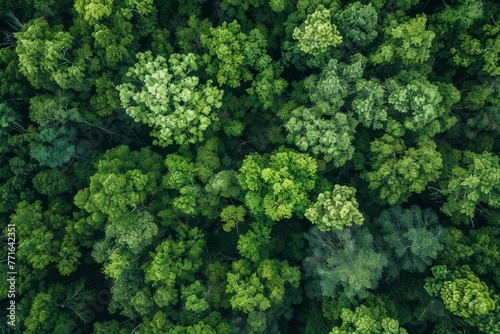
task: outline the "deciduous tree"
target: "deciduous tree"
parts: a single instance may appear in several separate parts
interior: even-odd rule
[[[222,91],[213,86],[211,80],[202,85],[198,76],[188,74],[198,69],[197,58],[193,53],[185,56],[178,54],[171,55],[168,60],[161,56],[154,58],[151,52],[137,54],[137,63],[127,71],[127,76],[135,81],[122,84],[117,87],[120,92],[121,101],[127,112],[134,120],[148,125],[153,128],[151,135],[156,138],[153,143],[165,147],[174,143],[181,145],[195,143],[204,139],[203,133],[214,123],[219,121],[215,110],[221,106]]]
[[[372,170],[364,174],[364,178],[368,181],[370,189],[379,189],[381,199],[386,199],[389,204],[401,203],[407,201],[412,193],[420,193],[425,190],[428,183],[436,180],[439,176],[442,165],[442,161],[440,153],[436,151],[436,145],[432,140],[427,137],[421,137],[417,143],[417,148],[411,148],[407,149],[402,139],[396,139],[388,135],[385,135],[371,143],[370,150],[374,156],[371,164]]]
[[[316,202],[311,207],[306,210],[305,217],[309,219],[313,224],[316,224],[319,230],[325,232],[335,229],[341,230],[354,224],[361,225],[365,219],[362,214],[358,209],[358,203],[354,196],[356,192],[354,188],[346,186],[335,185],[333,191],[324,192],[319,194]]]

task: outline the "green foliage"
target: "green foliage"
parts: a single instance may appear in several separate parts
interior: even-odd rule
[[[354,196],[357,191],[353,188],[339,185],[335,185],[332,192],[328,191],[319,194],[316,202],[311,207],[306,210],[305,217],[309,219],[312,223],[317,225],[319,230],[323,232],[327,232],[334,229],[341,230],[354,224],[361,225],[365,219],[362,214],[358,209],[359,204]]]
[[[285,298],[285,294],[288,289],[297,288],[300,280],[300,273],[298,269],[290,266],[287,262],[281,261],[274,259],[268,259],[260,262],[256,269],[252,269],[250,263],[244,260],[239,260],[232,263],[232,271],[227,274],[227,292],[229,295],[232,308],[246,313],[250,313],[256,311],[266,311],[271,307],[279,303]]]
[[[487,226],[470,230],[467,234],[456,228],[449,228],[449,234],[451,238],[450,242],[446,243],[443,252],[439,255],[440,262],[450,267],[466,264],[475,272],[481,275],[487,276],[497,284],[500,283],[500,274],[496,269],[499,264],[499,258],[500,250],[498,245],[498,241],[500,237],[500,229],[495,226]]]
[[[458,23],[466,28],[470,26],[477,20],[483,18],[483,3],[479,1],[461,0],[456,2],[451,6],[445,3],[445,9],[438,14],[440,20],[442,20],[448,23]]]
[[[53,95],[37,95],[30,99],[30,119],[39,124],[40,126],[45,127],[49,125],[56,127],[69,121],[73,121],[77,122],[82,120],[82,117],[79,112],[77,106],[71,105],[71,100],[74,98],[74,94],[69,94],[59,91]]]
[[[54,127],[47,127],[41,128],[34,141],[30,144],[30,155],[39,162],[41,166],[47,166],[51,168],[58,167],[68,162],[72,157],[75,151],[75,140],[76,132],[74,128],[70,128],[63,126],[58,128]]]
[[[404,334],[408,332],[405,329],[401,327],[398,321],[387,316],[386,310],[381,307],[368,307],[364,305],[361,305],[353,311],[344,307],[341,315],[342,323],[342,327],[334,327],[330,333],[331,334],[339,334],[358,333],[375,334],[379,333]]]
[[[476,30],[472,36],[468,33],[461,32],[455,40],[455,45],[450,50],[453,62],[457,66],[466,67],[469,72],[477,71],[485,75],[496,76],[500,75],[500,68],[498,65],[498,61],[500,50],[500,43],[498,37],[499,28],[497,25],[485,24],[480,28]],[[471,15],[461,15],[465,22],[474,20],[474,10],[467,12]]]
[[[298,41],[299,48],[304,52],[313,54],[325,52],[330,47],[334,47],[342,42],[342,37],[339,33],[336,26],[331,23],[331,15],[330,11],[320,4],[314,13],[307,16],[305,22],[294,30],[293,34],[293,38]]]
[[[442,161],[440,153],[436,151],[436,144],[430,139],[426,137],[420,137],[417,143],[417,148],[412,148],[406,149],[403,140],[394,138],[388,135],[384,135],[381,139],[377,139],[371,143],[370,150],[374,156],[371,164],[372,170],[364,175],[369,184],[369,189],[379,189],[381,199],[386,199],[389,204],[395,204],[404,202],[408,200],[412,193],[420,193],[425,189],[429,182],[435,181],[439,176],[442,165]]]
[[[456,122],[456,118],[448,114],[451,108],[460,98],[460,93],[453,85],[437,82],[433,84],[420,74],[414,71],[402,71],[397,75],[387,80],[385,84],[390,87],[387,99],[388,104],[391,108],[389,110],[397,124],[392,124],[393,121],[389,119],[387,132],[394,136],[402,136],[406,130],[428,135],[430,137],[450,129]]]
[[[264,224],[260,223],[252,223],[248,232],[244,234],[239,236],[238,241],[237,248],[241,256],[253,262],[257,262],[266,258],[269,257],[269,250],[267,245],[271,242],[271,229]]]
[[[442,210],[447,216],[463,215],[469,218],[473,218],[478,204],[482,202],[494,208],[500,208],[500,184],[499,180],[500,174],[500,161],[497,156],[489,152],[478,154],[471,152],[465,151],[463,161],[464,167],[457,166],[453,167],[448,183],[447,187],[442,190],[447,199],[446,203],[442,206]]]
[[[140,151],[132,151],[126,146],[121,146],[107,151],[97,165],[98,170],[90,179],[90,183],[89,187],[79,191],[75,197],[75,205],[94,215],[105,214],[110,220],[118,220],[135,209],[144,205],[146,200],[147,196],[158,191],[161,166],[161,160],[159,155],[153,152],[148,148],[144,148]]]
[[[205,47],[209,49],[209,54],[206,54],[203,59],[208,65],[206,71],[210,74],[215,74],[220,85],[226,84],[232,88],[240,86],[240,80],[247,81],[251,80],[253,76],[246,66],[254,66],[262,68],[266,66],[270,61],[269,56],[265,55],[265,50],[266,42],[263,35],[257,29],[253,30],[247,35],[241,32],[241,27],[236,20],[230,23],[223,22],[221,26],[209,29],[209,34],[202,34],[200,38]]]
[[[246,209],[242,206],[238,206],[230,205],[223,209],[220,214],[221,220],[225,223],[222,227],[224,231],[228,232],[230,231],[244,221],[246,213]]]
[[[239,193],[235,172],[227,171],[222,171],[216,174],[213,173],[220,167],[220,162],[217,151],[218,145],[217,139],[213,138],[206,141],[205,145],[198,147],[196,159],[193,164],[190,154],[181,155],[175,154],[168,155],[164,162],[169,171],[163,177],[162,186],[168,189],[172,189],[177,191],[177,195],[173,200],[172,204],[174,209],[185,214],[190,215],[202,214],[208,217],[214,218],[219,215],[218,206],[221,198],[226,198]]]
[[[447,266],[436,266],[432,268],[433,277],[427,277],[424,289],[432,296],[441,296],[446,308],[455,315],[466,318],[483,315],[488,313],[495,309],[495,303],[491,296],[487,285],[483,282],[472,272],[468,266],[460,267],[453,271],[448,269]]]
[[[51,27],[43,17],[30,21],[22,26],[22,31],[13,34],[17,40],[16,51],[19,58],[19,70],[35,88],[46,88],[54,90],[58,88],[69,89],[82,90],[85,77],[85,60],[72,53],[74,38],[69,32],[64,32],[62,25]]]
[[[417,0],[183,0],[72,0],[0,0],[2,33],[0,45],[0,226],[4,255],[15,249],[15,269],[7,258],[0,262],[2,304],[9,304],[10,271],[16,271],[16,328],[2,322],[2,330],[23,333],[194,333],[404,333],[428,331],[439,333],[500,333],[500,179],[500,67],[499,8],[494,0],[421,1]]]
[[[0,100],[0,152],[4,152],[8,149],[7,140],[10,131],[8,130],[13,122],[17,121],[18,116],[10,106],[6,103]]]
[[[333,161],[334,166],[339,167],[343,165],[353,157],[354,149],[351,143],[353,139],[357,122],[351,115],[340,112],[340,108],[344,106],[345,100],[355,82],[363,75],[366,59],[359,54],[352,56],[350,64],[340,63],[336,60],[331,60],[322,71],[320,77],[313,75],[304,80],[304,85],[308,92],[311,102],[315,103],[314,107],[308,108],[301,106],[288,113],[286,109],[281,110],[279,116],[286,120],[285,127],[288,133],[287,137],[288,143],[294,143],[300,150],[309,152],[321,157],[328,162]]]
[[[151,135],[156,138],[153,143],[165,147],[174,143],[181,145],[203,141],[203,133],[214,123],[218,121],[218,117],[214,110],[221,106],[222,91],[213,86],[210,80],[201,85],[199,77],[189,74],[198,69],[197,58],[193,53],[185,56],[178,54],[171,55],[168,61],[162,56],[153,57],[150,52],[137,54],[137,63],[127,71],[127,76],[139,83],[138,87],[132,83],[125,83],[117,87],[120,93],[120,99],[127,112],[134,120],[148,125],[153,128]]]
[[[389,263],[388,272],[391,277],[398,277],[401,270],[405,270],[411,272],[423,272],[432,262],[437,257],[439,252],[443,249],[443,245],[446,240],[446,234],[443,228],[439,224],[437,215],[429,208],[422,210],[419,206],[413,205],[408,209],[404,209],[399,206],[395,206],[385,210],[381,214],[373,223],[381,229],[380,233],[381,239],[380,244],[387,245],[386,251],[390,260]]]
[[[300,107],[292,111],[291,116],[284,125],[288,132],[287,140],[294,143],[300,150],[305,152],[309,151],[316,156],[320,156],[327,162],[333,161],[334,166],[341,166],[351,159],[354,152],[351,142],[354,133],[355,121],[347,115],[340,113],[336,113],[331,117],[323,117],[322,113],[319,108],[309,109]]]
[[[333,16],[334,20],[337,24],[344,45],[349,48],[357,46],[363,47],[370,44],[378,35],[377,26],[377,22],[378,16],[377,12],[370,2],[366,5],[364,5],[359,1],[350,4],[341,11],[334,14]]]
[[[206,191],[215,195],[220,196],[226,198],[238,198],[240,194],[241,190],[238,183],[237,175],[237,171],[227,170],[223,170],[212,176],[206,186]]]
[[[399,23],[395,21],[391,21],[389,26],[384,29],[389,38],[370,56],[370,60],[375,64],[393,64],[397,61],[401,61],[405,65],[423,63],[430,57],[430,51],[433,40],[435,36],[434,31],[426,30],[427,18],[426,14],[420,14],[413,18],[409,19],[403,23]]]
[[[144,265],[145,275],[145,280],[155,288],[153,299],[158,306],[163,307],[177,304],[180,292],[179,290],[181,286],[195,281],[195,274],[201,267],[203,260],[201,256],[205,245],[203,233],[197,228],[190,228],[182,226],[177,230],[178,236],[175,240],[171,235],[167,238],[159,245],[154,253],[151,253],[152,261]]]
[[[384,128],[388,118],[388,109],[385,103],[385,97],[386,93],[382,85],[377,81],[379,80],[373,78],[369,80],[361,79],[356,83],[356,95],[352,102],[351,107],[357,118],[357,120],[367,128],[380,129]]]
[[[282,147],[271,154],[262,155],[254,154],[249,155],[244,159],[238,178],[240,185],[246,192],[245,203],[252,213],[256,214],[262,212],[275,221],[291,217],[293,212],[303,214],[308,205],[307,192],[314,188],[316,176],[317,165],[316,161],[306,154],[296,152]]]
[[[88,304],[94,296],[94,292],[86,287],[84,280],[79,280],[64,287],[60,284],[54,285],[47,289],[42,288],[40,292],[36,293],[32,301],[28,316],[24,319],[25,333],[67,333],[88,322],[93,316]]]
[[[216,28],[211,27],[200,33],[200,41],[209,51],[202,56],[203,62],[206,66],[205,70],[209,74],[215,76],[219,85],[227,85],[232,88],[240,87],[242,83],[252,81],[252,87],[246,90],[248,94],[255,95],[265,109],[269,108],[274,103],[273,97],[281,93],[288,84],[278,76],[281,72],[280,67],[272,63],[272,58],[267,53],[267,40],[259,29],[253,29],[246,35],[236,20],[230,23],[224,22]]]
[[[11,223],[16,226],[16,237],[19,238],[17,256],[21,264],[27,265],[36,273],[35,276],[40,274],[53,263],[57,264],[59,271],[62,275],[68,275],[75,271],[81,256],[79,239],[75,238],[67,215],[71,209],[70,205],[57,198],[51,202],[47,212],[42,209],[42,202],[38,200],[32,203],[25,201],[18,203],[15,213],[11,217]],[[71,254],[69,258],[66,258],[66,252],[67,248],[71,248]]]
[[[384,254],[376,252],[373,247],[373,237],[365,227],[353,233],[350,229],[332,232],[322,232],[315,226],[305,236],[310,245],[310,255],[303,261],[308,273],[319,280],[319,295],[325,297],[333,297],[340,291],[344,291],[347,297],[351,299],[355,297],[364,298],[368,297],[368,289],[375,289],[378,285],[378,281],[381,277],[383,269],[389,263]]]
[[[35,176],[32,180],[35,190],[39,193],[48,196],[53,196],[62,194],[66,193],[70,193],[73,188],[70,177],[66,174],[65,174],[53,169],[48,169],[50,170],[45,170],[38,173]]]

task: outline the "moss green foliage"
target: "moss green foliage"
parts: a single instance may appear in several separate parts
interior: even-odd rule
[[[376,333],[500,333],[500,10],[496,0],[419,1],[415,0],[0,0],[0,228],[1,232],[0,301],[3,306],[16,302],[15,328],[4,316],[0,332],[33,333],[160,334],[169,333],[268,334],[291,333],[321,334]],[[15,274],[15,298],[9,279]]]

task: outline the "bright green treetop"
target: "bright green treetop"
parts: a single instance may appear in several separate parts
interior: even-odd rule
[[[500,160],[497,155],[487,152],[479,154],[468,151],[464,153],[464,167],[458,166],[454,166],[447,187],[442,192],[447,198],[446,203],[442,206],[442,211],[449,216],[458,215],[463,215],[473,219],[475,214],[476,208],[481,201],[493,208],[500,208]]]
[[[378,35],[377,26],[378,13],[371,4],[365,5],[358,1],[350,4],[342,10],[333,14],[334,21],[340,32],[343,44],[350,48],[357,46],[365,46],[370,44]]]
[[[348,228],[341,231],[336,230],[328,232],[321,232],[317,227],[313,227],[305,236],[310,245],[310,255],[304,261],[304,265],[307,269],[308,274],[316,278],[319,285],[319,291],[314,292],[319,296],[332,297],[343,291],[348,298],[352,299],[356,297],[363,298],[368,297],[368,290],[376,288],[384,268],[388,263],[386,256],[376,251],[373,245],[373,237],[367,229],[363,228],[354,232]]]
[[[201,267],[203,260],[201,256],[205,245],[204,234],[197,228],[190,229],[186,226],[182,226],[178,229],[178,238],[174,239],[171,235],[166,239],[157,247],[155,252],[151,253],[152,261],[144,265],[145,275],[145,280],[155,288],[154,296],[153,297],[156,304],[161,307],[165,307],[170,305],[174,305],[178,303],[181,291],[179,288],[195,281],[195,274]]]
[[[389,38],[370,56],[370,60],[375,64],[393,63],[397,60],[401,61],[404,65],[423,63],[430,57],[430,50],[435,34],[430,30],[426,30],[427,18],[425,14],[421,14],[402,23],[398,23],[395,21],[391,21],[389,26],[385,29]]]
[[[145,148],[140,151],[132,151],[126,146],[119,146],[106,152],[98,164],[98,171],[91,177],[89,187],[81,190],[75,195],[75,204],[93,215],[105,214],[110,220],[118,220],[123,216],[134,210],[139,206],[143,206],[148,195],[155,193],[160,182],[160,170],[162,165],[160,156],[152,152],[149,148]]]
[[[214,110],[220,107],[223,92],[213,86],[210,80],[202,85],[198,76],[188,75],[193,71],[198,70],[197,57],[193,54],[184,55],[176,54],[171,55],[168,61],[162,55],[154,58],[150,52],[137,54],[138,62],[128,70],[127,75],[134,83],[125,83],[116,87],[120,92],[121,101],[127,112],[134,120],[148,125],[153,128],[151,135],[156,138],[153,143],[165,147],[174,143],[181,145],[203,141],[205,131],[213,123],[218,121],[218,117]],[[139,83],[139,86],[134,86],[135,82]]]
[[[333,229],[342,229],[347,226],[352,226],[353,224],[360,225],[363,223],[364,219],[363,215],[358,209],[359,205],[355,197],[356,190],[352,187],[337,185],[335,185],[332,192],[328,191],[319,194],[316,202],[311,207],[306,210],[305,217],[318,226],[319,230],[327,232]]]
[[[342,326],[333,328],[330,334],[405,334],[408,332],[400,326],[399,322],[395,319],[388,317],[385,310],[381,307],[368,307],[364,305],[361,305],[353,311],[346,308],[342,309],[341,317],[342,321]]]
[[[459,267],[453,271],[443,265],[432,267],[433,276],[426,278],[425,289],[431,296],[441,296],[446,308],[454,314],[466,319],[471,317],[484,315],[495,309],[495,303],[491,296],[487,285],[482,281],[472,272],[468,266]]]
[[[442,161],[440,153],[436,151],[436,144],[430,139],[426,137],[421,137],[417,143],[417,148],[406,148],[403,140],[394,138],[388,135],[385,135],[371,143],[370,150],[373,154],[372,171],[366,172],[365,177],[369,184],[369,189],[379,189],[381,198],[386,199],[389,204],[393,204],[405,202],[413,193],[420,193],[425,190],[428,183],[436,180],[439,176],[442,165]]]
[[[336,46],[342,42],[342,37],[339,33],[336,26],[331,21],[331,14],[329,9],[327,9],[322,5],[317,7],[315,12],[307,16],[305,22],[294,30],[293,34],[293,38],[298,41],[299,47],[303,52],[312,54],[326,52],[328,48]]]
[[[307,192],[313,189],[315,184],[317,165],[316,161],[306,154],[298,153],[293,150],[282,147],[269,155],[250,154],[244,159],[238,178],[240,185],[246,192],[245,203],[251,212],[255,214],[263,212],[269,217],[274,220],[279,220],[285,218],[290,218],[294,212],[302,214],[307,207],[308,201],[307,196]]]

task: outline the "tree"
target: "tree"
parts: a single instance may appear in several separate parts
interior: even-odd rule
[[[216,75],[219,85],[227,85],[234,88],[240,86],[240,80],[245,81],[250,81],[253,77],[251,71],[246,67],[251,66],[261,70],[267,66],[271,59],[265,52],[266,42],[264,36],[256,29],[252,30],[248,36],[241,31],[241,27],[237,21],[229,23],[223,22],[218,28],[210,28],[208,33],[202,33],[200,37],[202,43],[210,51],[202,57],[207,66],[206,70],[208,74]]]
[[[80,259],[81,253],[79,249],[81,246],[80,239],[74,237],[70,228],[71,224],[70,218],[68,215],[72,208],[60,198],[55,198],[45,205],[49,206],[45,212],[42,207],[42,202],[38,200],[31,203],[24,201],[18,203],[15,213],[11,217],[11,223],[16,226],[18,242],[19,243],[17,255],[21,263],[28,264],[30,269],[40,274],[42,270],[47,269],[50,264],[57,264],[59,271],[62,275],[68,275],[75,271]],[[65,259],[65,250],[70,247],[72,251],[71,259]]]
[[[40,129],[40,130],[36,137],[34,142],[31,143],[30,148],[30,155],[39,162],[41,166],[47,166],[51,168],[58,167],[68,162],[72,158],[75,151],[76,134],[76,130],[71,127],[62,126],[58,128],[56,127],[48,126]]]
[[[313,227],[305,236],[309,243],[309,256],[305,258],[304,263],[308,274],[317,280],[319,291],[311,291],[313,296],[333,297],[341,291],[345,293],[347,298],[352,300],[356,297],[362,299],[368,297],[368,289],[375,289],[378,285],[378,281],[381,277],[383,269],[389,263],[384,254],[378,252],[374,249],[372,236],[366,228],[361,229],[353,233],[351,229],[347,228],[341,231],[321,232],[317,227]]]
[[[216,174],[211,177],[205,188],[207,192],[226,198],[238,198],[240,194],[241,190],[239,186],[237,176],[237,172],[232,170],[222,170]]]
[[[341,334],[356,333],[377,334],[388,333],[395,334],[404,334],[408,332],[404,328],[400,327],[399,322],[395,319],[388,317],[387,312],[383,307],[368,307],[364,305],[361,305],[353,311],[346,308],[342,309],[341,317],[342,321],[342,326],[333,328],[330,334]]]
[[[256,154],[249,155],[244,159],[238,178],[240,185],[246,193],[244,202],[254,215],[262,212],[275,221],[285,218],[290,218],[294,211],[302,215],[307,207],[307,192],[313,189],[315,184],[317,166],[316,161],[306,154],[298,153],[293,150],[282,147],[271,154],[262,155]]]
[[[19,58],[19,69],[21,72],[35,88],[47,88],[53,90],[59,88],[68,89],[83,90],[85,81],[85,62],[83,58],[79,57],[77,53],[73,54],[73,49],[74,37],[68,32],[64,32],[62,25],[51,27],[43,17],[41,17],[30,21],[22,27],[22,31],[15,33],[14,35],[17,41],[16,52]]]
[[[262,261],[255,267],[245,260],[240,260],[233,262],[231,271],[227,275],[227,286],[226,290],[230,298],[230,302],[233,309],[248,314],[247,322],[251,330],[259,333],[266,332],[266,322],[270,321],[266,318],[265,311],[271,313],[273,309],[279,309],[283,303],[286,309],[274,315],[282,316],[284,312],[291,312],[292,304],[298,302],[292,298],[287,304],[285,300],[295,295],[300,282],[300,273],[298,269],[291,266],[286,262],[275,259],[267,259]]]
[[[43,127],[50,126],[56,127],[61,125],[65,125],[68,121],[80,121],[82,118],[78,109],[78,105],[72,104],[72,102],[75,98],[74,94],[66,93],[59,90],[54,94],[42,94],[34,96],[30,100],[30,119]]]
[[[93,315],[89,305],[96,293],[85,285],[85,280],[78,280],[65,286],[61,284],[51,284],[48,288],[42,287],[30,297],[26,296],[20,301],[22,305],[26,299],[30,299],[30,305],[25,305],[29,308],[24,320],[24,328],[20,326],[27,333],[68,333],[72,332],[88,323]]]
[[[180,333],[199,334],[203,333],[216,334],[216,333],[227,334],[231,333],[230,326],[219,312],[212,312],[202,318],[198,316],[195,321],[183,321],[179,322],[175,321],[169,321],[167,315],[162,311],[158,311],[152,318],[146,319],[136,328],[140,333],[149,334],[159,334],[167,332],[170,333]],[[102,334],[109,331],[103,331]]]
[[[339,33],[336,26],[331,23],[331,15],[330,10],[326,9],[323,5],[319,5],[314,13],[307,16],[305,22],[300,26],[295,29],[292,36],[296,40],[298,40],[298,45],[301,50],[306,53],[310,53],[314,54],[319,53],[323,53],[327,51],[329,47],[334,47],[342,42],[342,37]]]
[[[158,233],[158,227],[154,221],[156,219],[151,214],[145,211],[140,211],[140,212],[123,216],[120,220],[109,222],[108,223],[105,228],[105,238],[103,242],[107,244],[109,248],[108,251],[118,247],[122,247],[134,254],[139,254],[152,243],[153,239]]]
[[[39,193],[48,196],[53,196],[62,194],[71,193],[73,189],[70,176],[53,169],[47,169],[49,170],[44,170],[36,174],[32,180],[34,188]]]
[[[0,100],[0,152],[5,152],[8,148],[8,143],[7,139],[10,131],[10,127],[13,123],[17,121],[19,117],[19,115],[15,113],[13,109],[5,102]]]
[[[319,230],[323,232],[327,232],[334,229],[342,230],[344,227],[348,227],[354,224],[361,225],[365,219],[362,214],[358,209],[358,204],[354,196],[357,191],[353,188],[339,185],[335,185],[332,192],[328,191],[319,194],[316,202],[311,207],[306,210],[305,217],[309,219],[312,223],[317,225]]]
[[[487,285],[483,282],[472,272],[468,266],[459,267],[454,270],[450,270],[444,265],[432,267],[433,276],[426,278],[425,289],[431,296],[437,296],[441,297],[447,309],[455,315],[465,318],[484,315],[495,309],[495,302],[491,297]]]
[[[204,84],[200,84],[199,77],[189,74],[198,69],[197,56],[190,54],[183,56],[179,54],[172,54],[167,61],[162,55],[154,58],[150,51],[137,55],[137,63],[127,71],[127,76],[135,82],[140,83],[138,87],[130,82],[117,86],[122,104],[126,111],[134,120],[148,125],[153,128],[151,135],[156,138],[153,143],[164,147],[176,143],[180,145],[194,143],[204,140],[203,133],[214,123],[218,122],[218,117],[214,110],[220,107],[223,92],[211,85],[213,81],[209,80]]]
[[[377,23],[378,15],[376,10],[371,3],[364,5],[358,1],[348,5],[344,9],[333,14],[333,18],[337,26],[342,37],[342,43],[348,48],[368,46],[378,35]]]
[[[387,35],[390,36],[370,57],[371,62],[375,64],[392,64],[399,60],[405,65],[424,63],[430,56],[430,50],[435,34],[430,30],[426,30],[427,16],[424,14],[420,14],[413,18],[409,19],[402,23],[391,21],[389,26],[385,30]]]
[[[237,185],[231,186],[225,182],[236,182],[235,175],[226,171],[215,174],[215,172],[220,166],[220,160],[218,154],[218,147],[219,143],[216,138],[211,138],[198,147],[196,157],[193,163],[193,158],[189,151],[182,155],[176,154],[169,154],[165,160],[165,164],[169,171],[163,176],[162,187],[176,191],[176,195],[169,206],[173,205],[173,209],[177,212],[182,212],[183,214],[192,215],[202,214],[213,219],[219,215],[218,206],[222,198],[239,192]],[[219,187],[224,184],[231,187],[230,189],[223,189]]]
[[[25,319],[24,324],[26,333],[36,333],[41,331],[50,332],[54,330],[56,326],[64,324],[64,329],[71,330],[73,323],[64,313],[59,312],[59,306],[57,302],[57,297],[55,297],[49,292],[39,292],[34,299],[31,307],[29,316]]]
[[[75,30],[80,29],[84,30],[83,34],[88,41],[93,60],[98,60],[101,66],[105,66],[114,69],[118,69],[120,65],[127,61],[131,62],[134,54],[140,49],[139,39],[146,36],[151,37],[160,30],[158,19],[158,12],[157,8],[152,1],[148,0],[117,2],[105,0],[75,0],[74,7],[76,14],[74,17],[75,24],[74,25]],[[168,45],[166,41],[163,44]]]
[[[350,64],[340,63],[334,59],[330,60],[322,71],[320,76],[312,75],[304,80],[304,85],[309,94],[309,100],[315,104],[311,109],[301,106],[289,112],[284,108],[280,112],[279,116],[285,120],[285,127],[288,132],[287,141],[294,144],[302,151],[310,151],[315,155],[321,156],[327,162],[333,161],[334,166],[339,167],[351,159],[354,152],[354,148],[351,143],[353,139],[357,122],[351,114],[340,112],[351,89],[354,89],[354,83],[362,77],[366,60],[361,54],[352,55]]]
[[[74,205],[85,210],[95,217],[103,215],[112,221],[116,221],[144,205],[147,197],[157,192],[160,181],[160,173],[162,165],[160,156],[148,148],[144,148],[139,151],[132,151],[126,146],[119,146],[106,152],[97,165],[97,172],[90,179],[90,186],[77,192]],[[89,223],[93,220],[91,215]],[[103,225],[91,227],[97,228]]]
[[[328,162],[332,161],[335,166],[339,167],[343,165],[352,158],[354,152],[354,148],[351,143],[354,136],[355,120],[349,116],[342,113],[336,113],[331,117],[324,117],[319,108],[309,109],[304,107],[300,107],[292,111],[291,116],[284,125],[288,132],[287,140],[294,143],[300,150],[305,152],[309,151],[315,155],[321,157]]]
[[[437,15],[439,19],[444,21],[448,23],[457,23],[464,28],[468,28],[477,20],[483,18],[483,11],[484,7],[482,2],[478,1],[465,1],[461,0],[451,5],[445,3],[445,8]]]
[[[203,262],[202,254],[205,243],[204,238],[204,234],[197,228],[189,228],[182,224],[177,230],[177,239],[170,236],[157,247],[155,252],[151,254],[152,260],[143,266],[145,273],[145,281],[153,286],[155,290],[152,298],[159,307],[165,307],[177,304],[179,300],[181,287],[194,282],[196,273],[200,270]]]
[[[467,232],[463,232],[456,228],[448,228],[451,241],[446,243],[444,249],[439,256],[439,263],[444,264],[451,268],[461,265],[467,264],[475,273],[493,280],[497,285],[500,281],[500,274],[495,269],[500,265],[499,261],[500,249],[498,243],[500,236],[500,229],[495,226],[484,226],[484,227],[473,229]],[[491,219],[496,222],[493,214],[491,218],[487,216],[487,220]]]
[[[463,162],[467,167],[454,166],[448,181],[447,187],[442,190],[442,194],[446,196],[447,200],[441,209],[447,216],[464,216],[470,219],[474,217],[476,209],[480,202],[487,204],[493,208],[500,208],[500,185],[499,181],[500,169],[500,159],[495,155],[489,152],[485,152],[480,154],[467,151],[464,153]]]
[[[376,78],[367,79],[360,79],[356,84],[356,95],[351,103],[351,107],[357,118],[357,120],[367,128],[380,129],[384,128],[388,119],[388,110],[385,97],[386,91]]]
[[[431,83],[422,75],[414,71],[408,71],[403,70],[393,77],[386,80],[385,84],[389,89],[387,99],[387,103],[390,107],[389,112],[390,116],[386,131],[393,136],[402,136],[406,130],[431,137],[438,133],[449,130],[457,121],[456,117],[449,114],[452,106],[460,100],[460,93],[453,85],[440,82]]]
[[[27,185],[27,179],[20,175],[15,175],[6,163],[4,166],[0,166],[0,212],[5,213],[10,212],[15,210],[18,203],[22,201],[34,201],[34,193]]]
[[[222,227],[224,231],[229,232],[235,227],[242,223],[246,214],[246,210],[243,206],[239,206],[229,205],[221,211],[220,218],[225,223]]]
[[[271,56],[267,54],[267,40],[259,29],[253,29],[247,34],[243,32],[239,23],[235,20],[229,23],[224,22],[216,28],[210,27],[206,30],[201,30],[199,38],[204,48],[209,50],[202,57],[206,72],[211,75],[215,76],[219,85],[227,85],[232,88],[240,87],[242,83],[252,81],[251,87],[245,90],[251,96],[255,96],[265,110],[274,103],[274,98],[283,92],[287,84],[284,79],[278,78],[283,69],[273,63]]]
[[[238,239],[237,248],[241,256],[253,262],[258,262],[269,257],[269,246],[268,246],[271,241],[271,228],[267,226],[268,224],[256,222],[250,224],[250,229],[244,234],[240,235]]]
[[[436,151],[436,144],[430,139],[426,137],[420,137],[417,143],[417,148],[412,148],[406,149],[403,140],[394,138],[386,134],[372,142],[370,146],[370,150],[374,156],[372,159],[372,171],[366,172],[363,177],[368,181],[370,189],[379,189],[381,199],[386,199],[388,203],[392,205],[404,202],[408,200],[412,193],[420,193],[425,190],[428,183],[436,180],[439,176],[442,165],[442,161],[440,153]]]
[[[496,25],[484,24],[481,29],[474,30],[470,29],[468,34],[461,29],[459,35],[454,40],[454,46],[449,49],[452,57],[453,63],[457,66],[466,67],[468,72],[474,73],[478,72],[485,75],[496,76],[500,74],[500,68],[497,63],[498,57],[500,50],[500,43],[497,35],[499,30]],[[459,15],[466,20],[474,19],[474,10],[468,10],[469,15]]]
[[[385,210],[379,216],[373,223],[380,229],[380,245],[384,245],[384,251],[387,252],[389,260],[388,272],[390,277],[398,277],[401,270],[405,270],[411,272],[423,272],[437,257],[442,248],[447,236],[445,231],[439,224],[437,215],[429,208],[422,210],[419,206],[413,205],[408,209],[404,209],[398,205]]]

